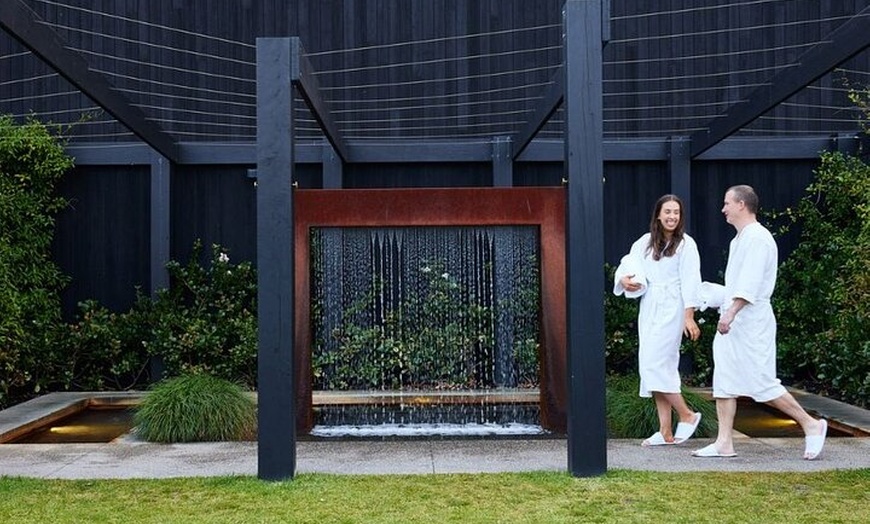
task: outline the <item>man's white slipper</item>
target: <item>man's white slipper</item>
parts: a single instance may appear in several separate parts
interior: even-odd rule
[[[730,458],[738,456],[736,453],[722,453],[717,450],[714,443],[692,452],[692,456],[704,458]]]
[[[805,451],[804,458],[807,460],[815,460],[821,453],[825,443],[828,424],[825,419],[819,419],[822,426],[822,431],[820,435],[810,435],[805,437]]]

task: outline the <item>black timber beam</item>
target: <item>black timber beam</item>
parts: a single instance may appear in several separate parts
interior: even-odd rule
[[[516,161],[529,145],[540,130],[558,109],[564,101],[565,87],[564,79],[565,75],[565,61],[553,74],[533,117],[521,131],[516,132],[511,151],[511,159]],[[611,12],[610,0],[601,0],[601,33],[602,45],[606,45],[611,36],[610,22]]]
[[[734,137],[723,140],[695,159],[701,161],[724,160],[791,160],[816,159],[822,151],[846,148],[856,152],[862,135],[859,130],[853,134],[799,137]],[[367,145],[363,142],[348,141],[352,163],[444,163],[493,162],[493,144],[480,142],[466,142],[396,141],[390,144]],[[153,149],[142,143],[95,143],[68,144],[65,151],[76,160],[76,165],[149,165]],[[181,142],[177,144],[179,152],[179,165],[252,165],[256,163],[256,144],[243,142],[229,143],[209,143]],[[604,162],[628,162],[667,161],[671,152],[669,139],[665,138],[604,141]],[[517,161],[523,163],[562,162],[565,154],[563,141],[556,139],[538,139],[529,144]],[[294,161],[298,164],[319,164],[325,162],[323,142],[297,143],[294,148]]]
[[[176,145],[172,137],[146,118],[143,112],[132,104],[107,81],[103,75],[91,71],[86,61],[80,54],[68,49],[57,33],[38,21],[35,13],[20,0],[0,1],[0,26],[63,77],[89,97],[161,155],[171,161],[176,162],[178,158]]]
[[[713,122],[708,129],[696,132],[691,137],[691,157],[696,158],[719,142],[737,131],[828,72],[870,46],[870,30],[868,30],[868,18],[870,18],[870,7],[866,7],[797,59],[797,66],[785,69],[773,77],[771,81],[755,89],[743,100],[733,105],[718,119]]]
[[[539,103],[532,119],[527,123],[526,127],[516,134],[516,139],[512,141],[511,154],[511,158],[515,161],[519,157],[531,142],[540,129],[544,126],[549,119],[557,110],[562,103],[564,98],[564,63],[554,74],[549,83],[542,98]]]
[[[309,60],[305,55],[300,39],[293,36],[290,40],[291,50],[291,81],[307,105],[313,116],[325,134],[327,139],[344,162],[348,162],[349,156],[347,145],[340,134],[326,103],[321,95],[319,84]]]
[[[758,137],[734,137],[722,141],[694,159],[703,161],[724,160],[787,160],[818,159],[821,152],[832,150],[835,146],[835,136],[817,136],[815,137],[769,137],[762,139]]]

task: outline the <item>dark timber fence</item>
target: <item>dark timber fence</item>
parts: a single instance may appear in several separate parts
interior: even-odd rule
[[[64,181],[60,190],[72,203],[59,217],[54,249],[55,259],[73,280],[63,296],[66,313],[73,313],[78,301],[94,298],[118,311],[130,307],[135,296],[135,285],[146,291],[150,288],[149,255],[149,197],[148,166],[79,166]],[[248,172],[252,165],[180,166],[173,171],[171,181],[170,214],[170,258],[186,262],[195,239],[201,239],[206,247],[214,243],[227,247],[232,261],[250,260],[256,264],[256,187]],[[725,188],[738,183],[749,183],[759,191],[763,209],[780,209],[796,203],[812,178],[815,159],[765,161],[734,160],[692,163],[692,223],[689,231],[697,240],[701,251],[704,279],[715,280],[724,265],[723,255],[734,232],[719,213]],[[615,265],[633,241],[647,230],[653,203],[662,194],[670,191],[667,162],[606,162],[604,196],[605,261]],[[488,186],[491,179],[491,164],[366,164],[345,167],[345,188],[395,187]],[[559,186],[562,175],[561,163],[522,163],[514,168],[515,186]],[[321,188],[320,166],[312,164],[298,169],[300,187]],[[794,247],[793,237],[780,241],[781,257]]]
[[[64,295],[64,309],[70,315],[80,300],[94,298],[117,310],[130,306],[137,285],[145,291],[160,283],[152,260],[166,258],[185,261],[195,239],[226,246],[233,260],[256,260],[256,208],[254,126],[240,126],[219,143],[208,143],[207,123],[191,122],[169,128],[199,109],[197,88],[254,96],[254,46],[256,38],[299,36],[316,71],[341,71],[323,76],[322,87],[389,83],[377,97],[436,97],[459,92],[450,103],[413,112],[387,108],[380,143],[409,138],[419,120],[455,117],[460,125],[475,130],[485,114],[496,120],[497,97],[536,97],[554,72],[543,67],[559,64],[563,0],[72,0],[53,2],[23,0],[74,49],[82,49],[92,71],[115,70],[119,76],[108,76],[133,104],[147,105],[177,143],[182,161],[167,169],[168,192],[155,191],[150,184],[154,154],[118,124],[82,128],[127,133],[108,144],[84,137],[70,142],[77,166],[60,187],[72,203],[59,217],[54,252],[60,267],[74,279]],[[814,108],[834,106],[845,96],[834,73],[801,92],[801,104],[782,104],[764,124],[770,135],[719,144],[690,162],[690,178],[675,178],[668,157],[673,120],[662,120],[661,108],[683,103],[714,108],[711,117],[691,124],[706,126],[725,104],[740,97],[746,71],[767,69],[770,74],[792,63],[806,50],[795,42],[817,42],[868,4],[867,0],[748,2],[738,12],[719,0],[664,2],[649,0],[611,0],[612,41],[603,49],[605,133],[604,240],[606,262],[613,263],[647,227],[652,202],[661,194],[675,190],[691,203],[690,231],[700,243],[704,278],[715,279],[732,232],[719,215],[723,190],[736,182],[755,185],[765,210],[795,204],[810,179],[820,149],[852,147],[857,124],[843,117],[841,129],[824,128],[813,115]],[[411,152],[387,148],[354,150],[360,161],[335,164],[316,142],[301,153],[295,179],[301,187],[410,187],[562,184],[561,110],[515,163],[496,167],[491,157],[498,136],[485,137],[477,147],[458,140],[431,151],[421,137]],[[24,115],[34,112],[77,120],[79,107],[95,107],[85,96],[48,96],[48,90],[76,90],[5,31],[0,32],[0,112]],[[151,100],[146,91],[172,85],[191,87],[197,95]],[[525,88],[500,94],[506,71],[522,71]],[[870,54],[866,50],[843,67],[862,72],[870,71]],[[160,66],[153,85],[141,86],[134,80],[155,63]],[[720,29],[756,26],[760,19],[769,29],[726,34]],[[196,53],[175,52],[189,47],[194,34],[210,36],[196,41]],[[662,60],[662,57],[715,56],[715,60]],[[368,123],[347,126],[357,136],[367,136]],[[417,82],[426,62],[425,78],[450,78],[450,82]],[[469,94],[493,91],[493,100],[472,100]],[[793,237],[780,244],[783,257],[793,248]],[[620,143],[619,137],[646,138],[642,144]],[[165,232],[169,253],[155,253]],[[6,81],[47,76],[45,83]],[[245,109],[227,105],[227,112],[245,116]],[[425,46],[386,45],[426,41]],[[411,63],[405,67],[365,67]],[[809,25],[794,20],[820,20]]]

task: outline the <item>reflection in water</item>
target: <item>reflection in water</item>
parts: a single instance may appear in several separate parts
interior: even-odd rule
[[[748,436],[756,438],[804,438],[804,432],[798,423],[778,410],[764,404],[760,404],[746,398],[740,398],[737,402],[737,411],[734,423],[735,430]],[[828,437],[843,437],[852,435],[829,426]]]
[[[17,439],[12,443],[94,443],[109,442],[128,432],[131,428],[133,423],[133,410],[125,408],[86,408],[73,414],[46,425]]]

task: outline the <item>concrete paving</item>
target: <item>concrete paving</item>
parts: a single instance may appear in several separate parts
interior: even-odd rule
[[[567,471],[567,442],[561,438],[532,439],[462,440],[439,439],[356,441],[297,441],[297,473],[368,474],[429,474],[537,471]],[[257,442],[229,442],[174,444],[155,444],[140,442],[124,437],[108,444],[0,444],[0,476],[16,476],[52,479],[155,478],[217,476],[257,476]],[[728,459],[693,458],[689,452],[709,443],[710,439],[694,439],[682,445],[642,448],[637,440],[609,440],[607,445],[608,469],[624,469],[669,472],[694,471],[755,471],[794,472],[870,468],[870,437],[829,438],[822,456],[816,461],[802,460],[803,438],[747,438],[736,441],[737,457]]]
[[[430,474],[541,471],[567,471],[567,442],[565,438],[432,438],[369,440],[328,440],[301,439],[297,441],[297,473],[368,474]],[[200,477],[205,476],[257,475],[257,442],[232,442],[169,444],[146,443],[126,435],[109,443],[91,444],[22,444],[0,443],[0,475],[60,479]],[[814,461],[803,460],[803,438],[750,438],[740,434],[735,435],[736,458],[695,458],[690,452],[710,443],[711,439],[693,439],[681,445],[643,448],[638,440],[611,439],[607,443],[607,468],[670,472],[693,471],[811,471],[870,468],[870,411],[811,395],[795,394],[799,402],[836,425],[856,429],[855,437],[829,437],[821,457]],[[0,412],[0,442],[6,442],[25,428],[40,423],[84,402],[126,403],[135,401],[133,394],[57,393]]]

